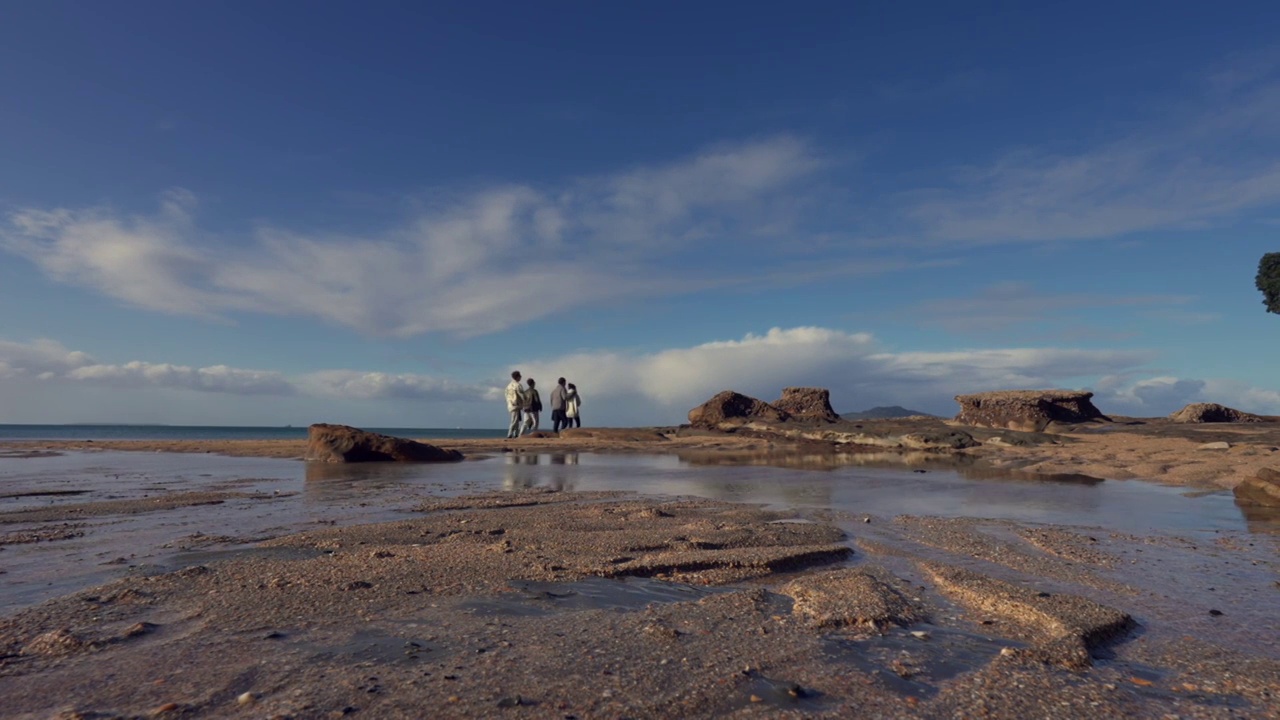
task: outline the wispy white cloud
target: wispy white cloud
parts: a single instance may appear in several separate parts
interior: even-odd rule
[[[279,371],[237,368],[224,365],[197,367],[143,361],[109,364],[100,363],[84,352],[69,350],[55,340],[41,339],[25,343],[0,340],[0,380],[81,385],[121,389],[162,389],[185,390],[213,394],[251,396],[283,396],[298,395],[347,400],[430,400],[442,402],[480,400],[490,397],[493,391],[489,385],[460,383],[450,379],[413,374],[394,374],[348,370],[324,370],[293,377]]]
[[[1168,313],[1168,319],[1189,323],[1203,315],[1180,310],[1176,316],[1168,308],[1185,306],[1195,300],[1194,296],[1171,294],[1126,295],[1091,293],[1041,293],[1030,283],[1014,281],[989,285],[970,295],[924,301],[905,309],[901,315],[927,327],[935,327],[958,333],[991,333],[1033,323],[1042,326],[1046,321],[1061,320],[1071,312],[1103,308],[1155,308],[1150,313]]]
[[[931,189],[918,189],[901,195],[903,214],[923,242],[972,244],[1102,238],[1149,230],[1197,228],[1228,219],[1239,213],[1280,204],[1280,133],[1273,119],[1280,114],[1280,58],[1269,55],[1236,60],[1216,70],[1181,103],[1166,106],[1142,127],[1095,146],[1068,152],[1034,148],[1011,149],[992,162],[953,169],[951,176]]]
[[[133,361],[120,365],[92,364],[73,369],[64,375],[66,379],[114,387],[153,387],[192,390],[205,392],[250,395],[290,395],[295,389],[280,372],[241,369],[220,365],[198,368],[168,364]],[[57,376],[44,376],[45,381]]]
[[[457,401],[488,399],[496,397],[496,390],[490,386],[459,383],[446,378],[439,378],[415,374],[394,374],[348,370],[326,370],[306,374],[296,379],[294,384],[308,394],[353,400],[390,399]]]
[[[15,211],[0,234],[0,248],[26,258],[56,280],[90,288],[134,306],[155,311],[222,319],[249,312],[312,317],[372,334],[407,336],[433,331],[478,334],[492,332],[576,306],[743,282],[742,272],[720,272],[705,263],[683,262],[715,243],[732,242],[739,253],[754,244],[764,248],[789,226],[781,196],[821,165],[807,143],[787,136],[755,142],[715,148],[681,161],[572,182],[563,187],[541,190],[522,185],[492,188],[446,202],[429,204],[393,230],[368,235],[346,236],[304,233],[269,225],[259,228],[249,242],[212,236],[197,226],[195,197],[181,190],[168,194],[157,214],[124,216],[105,208]],[[775,267],[746,273],[767,280]],[[893,266],[880,260],[865,264],[877,270]],[[849,272],[857,272],[862,264],[846,263]]]
[[[48,339],[40,339],[27,343],[0,340],[0,380],[24,377],[38,377],[42,375],[59,375],[79,367],[93,364],[93,358],[84,352],[70,350],[58,342]]]

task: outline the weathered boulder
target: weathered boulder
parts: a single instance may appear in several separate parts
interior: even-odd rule
[[[1225,423],[1238,422],[1251,423],[1264,422],[1262,417],[1214,403],[1191,403],[1168,417],[1176,423]]]
[[[787,420],[790,415],[768,403],[733,391],[723,391],[689,412],[688,418],[691,425],[706,427],[714,427],[726,421],[734,420],[759,419],[763,420],[780,421]]]
[[[780,399],[773,403],[774,407],[792,416],[792,419],[828,422],[836,422],[840,420],[840,416],[831,408],[829,391],[823,388],[803,387],[788,387],[783,389]]]
[[[955,420],[966,425],[1026,431],[1043,431],[1051,422],[1076,423],[1097,419],[1110,420],[1091,403],[1093,392],[1064,390],[1017,390],[990,392],[956,396],[961,409]]]
[[[309,427],[308,446],[305,460],[323,462],[367,462],[388,461],[411,462],[449,462],[463,460],[462,454],[454,450],[447,450],[428,444],[365,431],[344,425],[314,424]]]
[[[1280,507],[1280,470],[1268,468],[1261,468],[1254,477],[1247,478],[1234,488],[1233,492],[1238,503],[1242,504]]]

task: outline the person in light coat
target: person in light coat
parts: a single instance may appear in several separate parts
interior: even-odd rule
[[[525,400],[525,395],[521,380],[521,373],[514,370],[511,374],[511,381],[506,388],[505,397],[507,409],[510,416],[510,424],[507,438],[512,439],[518,437],[521,427],[521,415]]]
[[[564,427],[581,427],[580,411],[581,399],[575,384],[571,383],[567,385],[565,399],[565,422]]]

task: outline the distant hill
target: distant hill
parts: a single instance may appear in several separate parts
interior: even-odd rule
[[[864,420],[897,418],[911,416],[922,416],[937,417],[932,414],[908,409],[900,406],[881,406],[858,412],[854,412],[841,414],[841,418],[845,420]]]

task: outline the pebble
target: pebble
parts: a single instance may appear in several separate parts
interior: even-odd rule
[[[763,698],[757,695],[753,694],[750,697],[750,702],[754,703],[758,703],[763,702]]]
[[[1221,616],[1224,614],[1222,611],[1215,609],[1211,609],[1208,611],[1210,616]]]
[[[245,692],[237,697],[237,703],[242,706],[246,706],[252,704],[256,699],[255,695],[251,692]]]
[[[917,630],[910,633],[913,637],[920,639],[930,639],[930,633],[926,631],[921,631]]]
[[[160,706],[153,710],[151,714],[154,716],[160,715],[178,710],[180,706],[176,702],[171,702]]]

